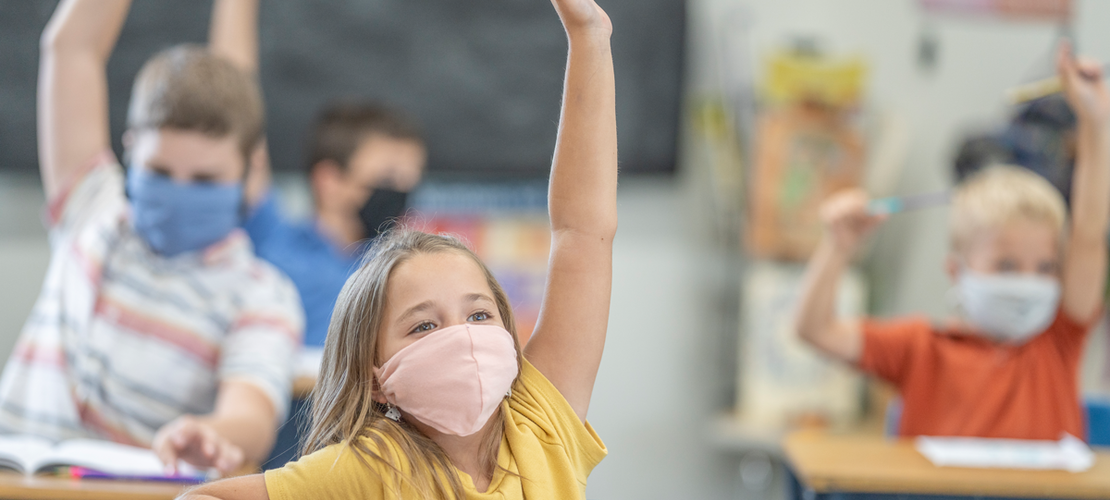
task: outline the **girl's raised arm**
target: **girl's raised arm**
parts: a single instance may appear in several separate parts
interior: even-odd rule
[[[612,278],[612,244],[617,226],[616,190],[617,186],[617,145],[614,74],[610,43],[612,28],[609,18],[594,0],[552,0],[568,34],[569,50],[561,116],[549,187],[549,210],[552,228],[552,244],[547,283],[540,315],[534,334],[525,349],[525,357],[550,380],[571,405],[580,419],[585,419],[603,348],[608,321]]]

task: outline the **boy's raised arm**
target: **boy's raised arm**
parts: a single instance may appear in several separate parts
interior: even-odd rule
[[[1058,52],[1058,68],[1068,102],[1078,118],[1077,156],[1072,185],[1072,211],[1064,258],[1062,280],[1062,306],[1069,317],[1079,321],[1090,321],[1099,309],[1105,288],[1107,268],[1107,233],[1110,222],[1110,95],[1098,64],[1090,61],[1074,61],[1069,45],[1064,44]]]
[[[855,318],[841,318],[837,315],[836,302],[839,283],[853,256],[866,236],[873,232],[886,217],[870,214],[867,209],[868,197],[861,189],[837,194],[824,203],[821,210],[821,217],[825,226],[825,235],[808,264],[800,298],[794,318],[794,326],[800,338],[831,357],[850,363],[858,362],[863,352],[863,335]]]
[[[614,73],[609,39],[612,27],[608,17],[593,0],[552,0],[568,35],[569,49],[561,117],[549,188],[549,209],[552,228],[552,245],[547,286],[537,327],[525,350],[525,356],[553,383],[581,419],[585,419],[604,344],[609,314],[612,274],[612,244],[616,229],[617,146]]]
[[[110,147],[106,65],[129,9],[130,0],[66,0],[57,7],[41,38],[39,78],[37,99],[39,162],[47,199],[53,199],[66,187],[75,183],[78,170],[97,155]]]
[[[259,0],[215,0],[209,32],[209,49],[215,54],[231,61],[243,71],[256,75],[259,69],[258,15],[259,7]]]
[[[259,0],[215,0],[209,28],[209,38],[208,47],[211,52],[230,61],[238,68],[256,77],[258,76],[260,67],[258,26],[259,22]],[[271,179],[270,164],[265,141],[263,141],[250,158],[244,191],[244,195],[249,207],[255,207],[261,203],[270,189]],[[255,233],[251,232],[252,226],[248,225],[248,232],[254,237]]]

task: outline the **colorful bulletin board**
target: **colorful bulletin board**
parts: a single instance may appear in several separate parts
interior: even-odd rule
[[[507,294],[512,305],[519,338],[522,344],[528,341],[536,325],[546,280],[550,240],[550,228],[546,208],[546,183],[528,183],[499,186],[448,185],[424,187],[414,198],[414,213],[406,223],[426,232],[452,235],[461,239],[476,253],[491,270]]]

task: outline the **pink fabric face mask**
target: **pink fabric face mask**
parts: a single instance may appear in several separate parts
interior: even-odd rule
[[[518,373],[515,344],[510,333],[499,326],[462,324],[434,331],[394,354],[381,368],[375,368],[381,392],[387,401],[403,410],[413,417],[445,434],[467,436],[476,433],[485,425],[509,390]]]

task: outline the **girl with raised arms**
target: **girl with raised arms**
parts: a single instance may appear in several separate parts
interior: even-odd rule
[[[277,470],[210,483],[189,491],[183,498],[262,499],[316,498],[561,499],[584,498],[587,476],[606,454],[604,445],[585,419],[603,350],[611,293],[612,242],[616,231],[617,144],[610,19],[594,0],[551,0],[570,40],[561,118],[550,180],[549,203],[552,239],[548,278],[537,327],[525,350],[520,348],[508,299],[483,262],[454,238],[401,229],[382,236],[341,292],[330,326],[321,376],[313,396],[311,427],[302,459]]]

